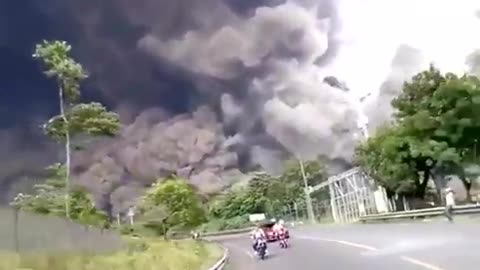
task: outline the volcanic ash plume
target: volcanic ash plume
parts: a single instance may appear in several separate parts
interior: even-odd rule
[[[259,164],[268,170],[278,172],[283,169],[283,161],[293,155],[306,159],[322,156],[331,162],[337,170],[348,164],[357,136],[358,109],[353,103],[348,89],[324,70],[340,45],[335,37],[338,25],[335,0],[242,1],[246,6],[254,2],[258,5],[244,8],[235,7],[226,0],[193,1],[189,0],[169,1],[164,0],[114,1],[107,0],[101,3],[63,2],[82,31],[70,31],[81,35],[75,47],[86,66],[92,73],[92,79],[111,103],[119,109],[123,118],[135,119],[117,138],[96,143],[91,149],[74,154],[74,172],[78,181],[86,185],[105,203],[112,203],[118,208],[127,205],[137,192],[157,178],[173,173],[187,178],[205,194],[220,190],[242,175],[239,170],[247,170]],[[181,115],[172,115],[171,111],[183,111]],[[258,7],[266,2],[271,5]],[[133,116],[143,110],[138,117]]]
[[[393,110],[391,102],[394,98],[400,94],[404,82],[410,80],[413,76],[424,68],[427,63],[420,51],[412,47],[405,45],[400,45],[392,61],[390,73],[381,86],[378,97],[368,106],[366,106],[366,113],[369,119],[369,131],[374,132],[376,128],[390,121]]]
[[[143,186],[151,184],[153,179],[175,174],[188,179],[203,193],[215,192],[231,184],[235,177],[242,175],[238,170],[237,154],[222,147],[225,140],[221,126],[217,121],[214,113],[207,107],[202,107],[190,115],[179,115],[172,118],[167,118],[164,113],[157,109],[146,111],[139,116],[133,124],[124,129],[119,138],[98,144],[94,149],[82,153],[78,153],[75,157],[76,163],[75,167],[80,181],[93,190],[100,190],[107,194],[114,194],[117,187],[123,186],[123,192],[128,194],[129,187],[133,193],[140,187],[143,179]],[[124,196],[130,199],[135,196]]]
[[[480,77],[480,50],[477,50],[472,53],[468,55],[466,59],[466,63],[469,67],[469,73],[473,75],[478,76]]]
[[[292,154],[305,158],[313,158],[319,155],[331,158],[350,159],[356,134],[358,114],[350,100],[348,92],[332,86],[324,82],[324,77],[332,74],[322,74],[322,67],[336,44],[331,39],[335,24],[335,11],[325,9],[333,7],[329,1],[287,1],[286,3],[271,7],[258,7],[252,16],[244,18],[230,13],[229,23],[213,28],[207,28],[189,31],[180,39],[162,39],[151,33],[140,40],[139,47],[162,60],[167,60],[193,73],[224,81],[243,80],[246,87],[237,89],[229,89],[222,100],[222,109],[229,119],[235,119],[237,136],[247,137],[252,135],[251,129],[255,122],[260,122],[264,129],[258,132],[266,132]]]

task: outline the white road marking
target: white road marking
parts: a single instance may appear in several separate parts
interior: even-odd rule
[[[402,256],[401,259],[411,263],[425,268],[431,270],[443,270],[443,269],[429,263],[424,262],[407,256]]]
[[[374,247],[369,246],[361,244],[349,242],[347,241],[331,239],[317,239],[321,241],[332,242],[337,243],[354,247],[367,250],[370,251],[378,251],[378,249]]]
[[[370,251],[374,251],[375,252],[380,251],[378,248],[366,245],[351,242],[342,240],[331,239],[312,237],[302,237],[297,236],[296,238],[303,239],[316,240],[320,241],[331,242],[340,244],[354,247]],[[441,268],[432,264],[415,259],[411,257],[406,256],[402,256],[401,259],[408,262],[424,268],[430,270],[445,270]]]

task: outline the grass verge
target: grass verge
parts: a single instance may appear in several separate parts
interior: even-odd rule
[[[90,254],[71,254],[67,253],[45,254],[24,254],[0,253],[0,270],[114,270],[203,270],[214,264],[223,254],[223,250],[218,246],[214,244],[191,240],[173,241],[167,241],[156,239],[129,239],[124,250],[109,254],[96,255]]]

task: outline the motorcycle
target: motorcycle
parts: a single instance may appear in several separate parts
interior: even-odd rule
[[[284,234],[279,234],[278,237],[280,248],[287,249],[289,245],[288,246],[288,242]]]
[[[267,254],[267,244],[265,240],[263,239],[259,240],[258,241],[256,247],[256,252],[258,256],[261,260],[264,260]]]

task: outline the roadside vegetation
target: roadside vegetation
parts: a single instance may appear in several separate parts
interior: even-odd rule
[[[254,225],[249,222],[249,214],[256,213],[265,213],[267,217],[278,218],[286,217],[292,214],[290,210],[295,207],[305,209],[304,184],[302,180],[302,176],[298,162],[287,162],[285,172],[278,176],[273,176],[263,172],[255,173],[245,185],[234,187],[227,191],[212,198],[208,205],[209,222],[204,224],[200,229],[202,231],[216,231],[238,229]],[[320,160],[304,162],[307,181],[309,186],[314,186],[326,180],[327,177],[325,168]]]
[[[67,253],[62,253],[44,254],[36,252],[31,254],[25,253],[20,254],[12,253],[0,253],[0,270],[18,270],[22,269],[43,270],[154,270],[207,269],[217,261],[223,254],[223,250],[218,246],[204,243],[200,241],[187,240],[181,241],[167,241],[156,239],[127,239],[125,249],[111,254]]]

